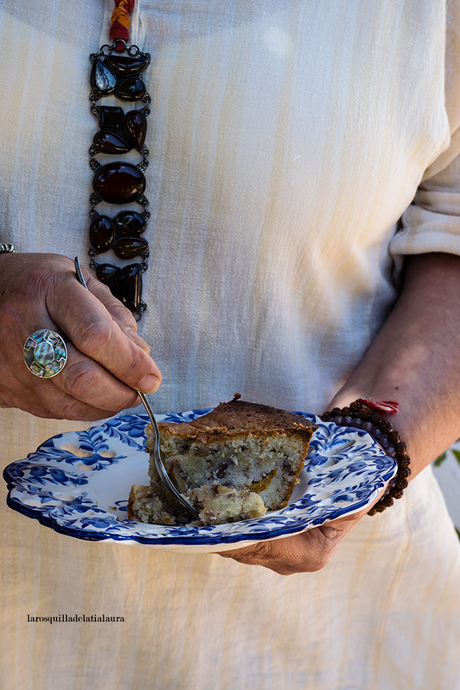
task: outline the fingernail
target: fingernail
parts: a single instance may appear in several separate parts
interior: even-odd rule
[[[160,382],[158,378],[153,375],[146,375],[140,382],[137,389],[144,393],[148,394],[152,394],[156,392],[160,386]]]
[[[140,347],[145,351],[148,353],[150,352],[150,346],[133,330],[129,328],[126,330],[126,334]]]

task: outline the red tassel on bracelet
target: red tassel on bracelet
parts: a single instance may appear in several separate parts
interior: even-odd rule
[[[369,409],[388,414],[395,414],[398,410],[399,403],[395,401],[373,401],[359,397],[358,401],[367,406]]]

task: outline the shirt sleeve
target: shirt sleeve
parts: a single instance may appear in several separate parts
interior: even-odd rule
[[[402,216],[399,230],[390,242],[389,250],[393,256],[437,252],[451,253],[460,255],[460,2],[456,0],[448,0],[446,14],[445,105],[450,126],[451,136],[450,145],[432,164],[426,171],[411,204]]]

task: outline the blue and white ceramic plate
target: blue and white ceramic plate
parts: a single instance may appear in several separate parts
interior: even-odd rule
[[[144,442],[144,429],[148,421],[147,415],[133,415],[117,417],[84,431],[61,434],[49,439],[25,459],[10,464],[3,473],[9,489],[7,501],[11,508],[59,532],[79,539],[127,544],[140,544],[172,551],[219,552],[256,542],[292,535],[362,509],[371,504],[388,481],[396,474],[397,466],[394,460],[386,455],[367,432],[324,422],[311,414],[297,413],[319,425],[310,444],[310,452],[289,506],[279,511],[268,512],[264,517],[231,524],[203,527],[150,525],[127,520],[127,500],[132,484],[148,484],[148,462]],[[195,410],[178,414],[158,415],[158,421],[180,422],[193,420],[210,410]]]

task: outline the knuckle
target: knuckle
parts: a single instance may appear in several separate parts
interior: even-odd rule
[[[18,284],[18,293],[28,300],[47,300],[49,296],[55,295],[60,293],[60,282],[62,267],[50,257],[45,260],[34,262],[28,267],[25,279]]]
[[[16,332],[21,329],[22,323],[22,318],[20,310],[10,303],[6,301],[2,301],[0,304],[0,320],[2,327],[2,335],[8,333]]]
[[[100,377],[98,372],[91,362],[86,362],[82,361],[70,366],[66,372],[65,385],[65,391],[77,399],[77,402],[88,399],[100,383]]]
[[[1,338],[0,349],[6,360],[11,361],[20,358],[22,361],[22,348],[27,338],[31,334],[34,329],[34,325],[27,327],[23,317],[22,310],[11,303],[4,303],[0,302],[0,324]]]
[[[96,292],[97,290],[97,295],[104,298],[105,300],[109,301],[114,298],[109,287],[103,283],[99,282],[95,285],[95,280],[92,276],[88,275],[86,279],[87,285],[90,290]]]
[[[80,421],[84,421],[86,417],[87,413],[87,406],[83,403],[78,400],[73,399],[66,402],[63,402],[60,408],[60,415],[62,419]]]
[[[108,309],[110,313],[115,319],[132,328],[136,329],[137,326],[136,321],[131,311],[118,299],[114,296],[108,286],[102,283],[89,274],[88,273],[87,281],[88,289],[103,302]]]
[[[113,298],[114,302],[111,308],[111,312],[115,319],[132,328],[137,330],[137,324],[135,320],[131,311],[117,299]]]
[[[86,353],[91,352],[97,356],[99,353],[103,353],[110,343],[111,337],[111,329],[109,324],[99,321],[93,321],[87,324],[83,324],[79,330],[77,347],[82,351]]]
[[[313,561],[315,562],[309,566],[308,571],[311,572],[316,572],[324,568],[328,563],[330,559],[330,556],[320,556],[317,560]]]

